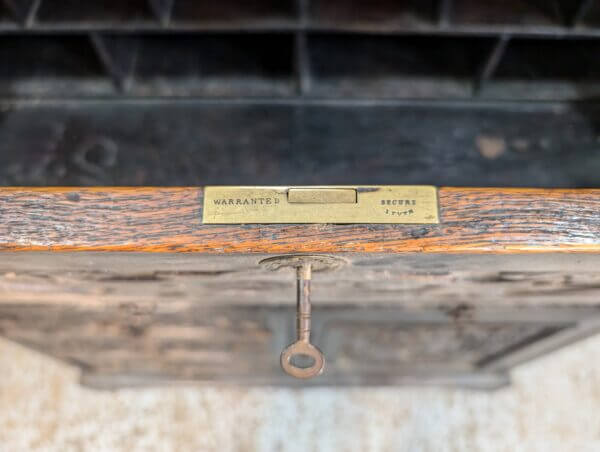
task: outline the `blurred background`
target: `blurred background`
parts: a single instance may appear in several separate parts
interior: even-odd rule
[[[90,389],[79,385],[77,369],[4,340],[0,343],[0,451],[22,451],[137,451],[302,452],[354,452],[377,451],[412,452],[501,451],[522,452],[595,452],[600,450],[600,361],[593,358],[600,354],[600,337],[588,339],[516,368],[512,373],[512,386],[493,391],[415,387],[335,389],[232,388],[194,385],[128,389],[105,391]]]

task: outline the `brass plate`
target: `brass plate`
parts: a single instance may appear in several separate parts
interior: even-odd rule
[[[273,186],[269,187],[219,186],[204,187],[204,198],[203,222],[207,224],[292,223],[389,223],[424,224],[439,223],[437,189],[433,186],[370,186],[307,186],[295,187]]]

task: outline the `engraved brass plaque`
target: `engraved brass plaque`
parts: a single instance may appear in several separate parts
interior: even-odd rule
[[[350,224],[355,223],[371,223],[424,224],[439,223],[437,189],[433,186],[370,186],[301,186],[297,187],[275,186],[209,186],[204,189],[203,223],[208,224],[322,223]]]

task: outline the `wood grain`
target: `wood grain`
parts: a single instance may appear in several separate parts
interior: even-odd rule
[[[301,383],[285,375],[279,368],[279,352],[295,338],[295,274],[293,270],[270,271],[259,264],[266,254],[135,253],[131,252],[47,252],[3,252],[0,261],[0,335],[80,367],[87,385],[112,387],[182,381],[241,384],[328,385],[449,384],[491,389],[507,383],[509,367],[600,331],[600,254],[380,254],[368,253],[344,254],[347,264],[336,272],[314,273],[311,340],[327,355],[326,373],[317,379]]]
[[[483,388],[493,388],[507,383],[509,367],[502,362],[516,352],[528,353],[532,346],[540,347],[550,339],[554,348],[569,342],[573,337],[590,335],[577,333],[581,320],[598,314],[598,308],[556,309],[548,311],[536,308],[521,309],[516,316],[512,310],[480,309],[460,318],[452,311],[443,309],[407,310],[383,307],[320,307],[313,326],[313,339],[328,357],[325,374],[313,380],[295,380],[283,373],[279,366],[279,352],[293,340],[293,307],[209,307],[191,302],[174,310],[166,303],[143,309],[126,304],[115,306],[84,306],[0,305],[0,334],[14,341],[80,367],[86,384],[116,387],[135,384],[154,384],[170,381],[195,381],[225,384],[309,386],[336,385],[454,384]]]
[[[441,223],[436,225],[337,225],[329,224],[305,225],[202,225],[202,188],[114,187],[82,188],[40,188],[10,187],[0,189],[0,251],[127,251],[150,252],[245,253],[340,253],[353,252],[376,253],[520,253],[543,252],[600,252],[600,189],[503,189],[481,188],[439,188]]]
[[[112,387],[175,381],[204,381],[214,383],[299,385],[279,371],[278,354],[293,339],[294,272],[269,272],[259,265],[260,259],[278,253],[343,253],[348,264],[339,271],[314,276],[313,341],[327,353],[328,371],[310,385],[373,385],[415,383],[458,384],[490,389],[507,383],[509,367],[598,331],[600,236],[600,190],[564,190],[444,188],[439,191],[441,223],[436,225],[202,225],[202,190],[198,188],[0,188],[0,294],[0,335],[81,367],[86,384]],[[589,254],[551,254],[582,251]]]
[[[268,306],[291,306],[295,304],[295,273],[290,268],[270,272],[258,263],[267,255],[257,254],[136,253],[112,252],[5,252],[0,260],[0,305],[67,306],[73,308],[89,307],[106,308],[125,304],[143,310],[157,305],[174,310],[193,304],[209,307],[237,306],[261,308]],[[420,309],[442,306],[446,309],[461,311],[494,306],[508,308],[558,306],[568,307],[597,306],[600,294],[600,254],[441,254],[425,253],[403,254],[360,254],[344,254],[347,265],[337,271],[314,274],[313,297],[315,312],[323,306],[391,306],[401,309],[409,308]]]

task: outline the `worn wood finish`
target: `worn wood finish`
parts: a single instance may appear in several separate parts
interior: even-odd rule
[[[0,188],[0,250],[7,251],[51,250],[56,251],[126,251],[224,253],[336,253],[357,252],[378,253],[431,252],[444,253],[600,252],[600,189],[567,190],[525,189],[441,188],[439,192],[441,223],[437,225],[239,225],[203,225],[201,221],[202,190],[197,188],[22,188]]]
[[[0,269],[0,335],[80,367],[86,384],[100,388],[182,381],[199,381],[223,384],[336,385],[449,384],[491,389],[507,383],[510,367],[600,330],[600,254],[446,254],[422,253],[389,254],[344,254],[347,265],[335,272],[313,274],[312,341],[324,351],[328,362],[324,376],[300,384],[279,370],[279,352],[295,338],[295,272],[287,268],[273,273],[258,264],[267,254],[135,253],[117,252],[45,252],[1,252]]]
[[[600,233],[600,190],[486,189],[443,188],[439,190],[441,222],[436,225],[202,225],[202,190],[198,188],[5,188],[0,191],[0,335],[81,367],[84,383],[101,388],[180,381],[239,384],[312,385],[456,384],[491,389],[507,383],[510,367],[600,330]],[[313,342],[326,353],[326,373],[313,381],[298,383],[279,370],[279,352],[294,339],[294,271],[270,272],[258,264],[261,259],[281,253],[334,253],[348,263],[336,272],[313,275]]]
[[[0,255],[0,305],[7,304],[67,306],[78,308],[85,306],[111,307],[126,304],[143,307],[165,304],[173,309],[195,303],[205,306],[295,306],[295,272],[285,269],[275,272],[265,270],[258,262],[270,255],[255,254],[135,253],[113,252],[87,252],[67,253],[45,252],[7,252]],[[314,273],[312,286],[315,316],[320,306],[390,306],[400,308],[428,309],[442,306],[448,309],[499,307],[504,308],[570,306],[596,306],[600,299],[600,254],[435,254],[431,253],[375,254],[343,254],[348,265],[334,272]]]
[[[442,309],[420,310],[404,310],[382,307],[358,309],[349,307],[320,307],[313,326],[314,338],[327,357],[326,372],[317,379],[299,382],[284,374],[279,368],[279,354],[293,336],[293,307],[230,307],[210,308],[194,302],[174,310],[166,303],[144,309],[128,305],[108,307],[92,306],[76,308],[64,306],[18,305],[0,305],[0,332],[10,339],[79,366],[84,371],[84,382],[98,386],[164,382],[168,380],[200,381],[226,384],[347,385],[384,385],[404,383],[462,384],[477,387],[496,387],[507,382],[507,366],[492,366],[514,351],[523,352],[537,342],[547,340],[575,328],[581,318],[599,314],[597,308],[557,310],[549,315],[535,309],[521,309],[518,316],[506,310],[485,309],[463,316]]]
[[[244,185],[392,184],[487,187],[579,188],[600,186],[600,156],[597,139],[600,129],[600,105],[596,103],[567,103],[523,102],[519,95],[520,102],[487,102],[473,99],[467,102],[440,101],[332,100],[306,98],[286,101],[270,99],[202,101],[198,98],[177,102],[172,99],[137,101],[132,99],[83,101],[71,100],[0,101],[0,186],[165,186]],[[361,78],[360,89],[363,93],[366,87]],[[573,42],[580,53],[585,51]],[[197,61],[198,49],[193,52]]]

